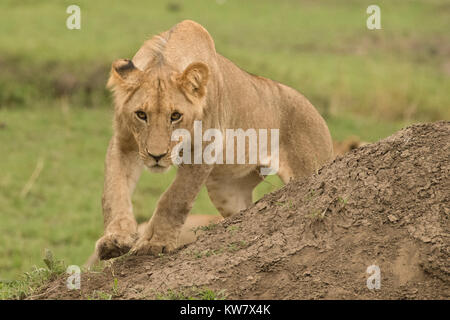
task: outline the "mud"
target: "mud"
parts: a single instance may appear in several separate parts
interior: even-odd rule
[[[221,221],[199,232],[197,241],[181,248],[175,253],[158,257],[125,257],[117,259],[100,273],[82,273],[81,290],[70,291],[66,287],[66,275],[45,285],[37,297],[45,299],[83,299],[98,291],[111,293],[114,299],[150,299],[160,297],[168,292],[190,292],[195,296],[195,288],[205,288],[226,293],[227,299],[448,299],[450,292],[449,226],[450,202],[450,122],[413,125],[377,143],[362,146],[338,157],[309,178],[291,182],[278,191],[267,195],[248,209],[231,218]],[[371,275],[365,271],[372,265],[378,266],[380,271],[380,289],[368,289],[367,280]],[[116,288],[112,294],[114,279],[118,279]]]

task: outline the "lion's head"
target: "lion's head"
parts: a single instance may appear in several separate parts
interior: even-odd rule
[[[177,141],[171,141],[172,132],[176,129],[187,129],[189,133],[193,131],[194,120],[202,120],[206,97],[206,88],[209,70],[205,63],[195,62],[189,65],[184,71],[180,72],[165,64],[161,64],[148,68],[144,71],[137,69],[131,60],[122,59],[114,62],[112,66],[111,75],[107,85],[114,91],[116,107],[115,111],[118,124],[122,129],[132,134],[138,146],[140,156],[146,166],[153,172],[159,172],[166,171],[172,163],[171,152]]]

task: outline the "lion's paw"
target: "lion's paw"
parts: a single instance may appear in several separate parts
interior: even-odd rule
[[[149,239],[142,238],[137,241],[135,246],[131,249],[130,253],[133,255],[158,255],[162,253],[170,253],[176,249],[176,241],[161,241],[154,239]]]
[[[96,251],[98,256],[100,260],[106,260],[120,256],[130,251],[134,244],[136,240],[136,235],[132,234],[107,234],[102,237],[97,241],[96,246]]]

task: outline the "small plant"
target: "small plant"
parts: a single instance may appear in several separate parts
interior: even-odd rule
[[[43,260],[47,267],[50,272],[56,275],[62,274],[66,271],[66,267],[65,263],[61,260],[54,259],[53,253],[49,249],[45,249],[44,257]]]
[[[94,290],[91,295],[87,297],[87,300],[111,300],[113,296],[110,294],[100,290]]]
[[[119,296],[120,294],[118,284],[118,280],[119,279],[115,278],[114,277],[113,284],[112,288],[113,296]]]
[[[247,242],[242,240],[241,241],[235,242],[230,243],[228,246],[228,251],[233,252],[238,251],[238,250],[243,248],[247,246]]]
[[[224,300],[226,297],[225,290],[221,290],[217,292],[211,289],[207,288],[198,288],[194,286],[194,287],[183,290],[178,290],[180,291],[170,289],[164,294],[156,294],[156,299],[161,300]]]
[[[294,204],[293,204],[292,200],[288,200],[290,201],[280,202],[279,201],[275,202],[276,205],[282,207],[288,207],[286,208],[290,209],[294,208]]]
[[[112,300],[113,297],[117,297],[120,296],[120,291],[117,278],[113,278],[113,283],[111,289],[111,293],[100,290],[94,290],[91,294],[86,297],[87,300]]]
[[[311,190],[307,193],[307,194],[305,198],[305,201],[309,201],[313,198],[315,197],[316,193],[317,192],[313,189]]]
[[[206,226],[202,226],[201,225],[200,230],[205,231],[209,231],[214,230],[217,226],[217,224],[215,223],[211,223],[213,222],[210,223]]]
[[[182,291],[178,291],[169,289],[165,294],[157,294],[156,297],[157,300],[194,300],[193,297],[191,297],[187,295]]]
[[[310,216],[312,219],[321,221],[322,220],[325,218],[325,214],[326,210],[322,211],[321,211],[317,209],[316,209],[311,212]]]
[[[115,262],[122,261],[126,260],[128,258],[132,255],[131,252],[131,251],[128,252],[114,259]]]
[[[234,243],[230,243],[228,246],[228,250],[232,252],[234,252],[238,250],[239,250],[239,249],[236,243],[232,242]]]
[[[215,229],[218,225],[215,223],[212,222],[206,226],[201,226],[194,228],[191,229],[196,235],[199,230],[204,231],[211,231]]]
[[[199,291],[199,299],[202,300],[225,300],[226,296],[225,292],[227,291],[224,289],[217,292],[214,291],[210,289],[203,289]]]
[[[195,258],[199,259],[203,257],[203,255],[201,251],[196,251],[194,254]]]
[[[100,262],[88,267],[82,267],[82,272],[99,273],[100,273],[104,270],[105,266],[105,263]]]
[[[209,257],[213,255],[221,254],[222,253],[222,249],[216,250],[218,249],[214,249],[212,250],[208,249],[203,251],[198,251],[192,252],[195,258],[199,259],[203,257]]]
[[[227,231],[233,234],[239,230],[239,226],[233,225],[228,227],[227,226]]]
[[[19,280],[10,281],[0,280],[0,300],[7,299],[23,299],[32,295],[41,286],[45,283],[54,279],[58,276],[66,271],[66,267],[63,261],[55,259],[52,252],[46,248],[45,251],[43,261],[47,268],[41,268],[34,266],[31,271],[25,273]]]

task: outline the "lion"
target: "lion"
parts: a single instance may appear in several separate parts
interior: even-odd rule
[[[330,133],[324,119],[307,99],[296,90],[280,83],[245,72],[225,57],[216,52],[214,41],[206,29],[194,21],[187,20],[179,23],[169,30],[146,41],[131,60],[121,59],[113,62],[107,86],[112,90],[114,97],[114,131],[106,154],[104,188],[102,203],[104,219],[104,235],[96,242],[96,253],[102,261],[129,253],[136,255],[155,255],[173,251],[178,247],[177,239],[198,194],[204,184],[213,204],[225,219],[252,205],[252,190],[265,178],[260,169],[267,166],[267,159],[258,158],[257,163],[232,164],[214,163],[183,163],[178,166],[174,181],[158,200],[154,213],[142,232],[138,234],[138,226],[133,214],[131,196],[144,167],[153,172],[164,172],[173,165],[174,149],[179,142],[171,139],[173,131],[183,129],[190,133],[194,132],[194,121],[201,121],[203,131],[214,128],[222,132],[229,128],[252,129],[277,129],[279,133],[278,144],[278,175],[284,183],[313,174],[324,164],[333,159],[333,148]]]

